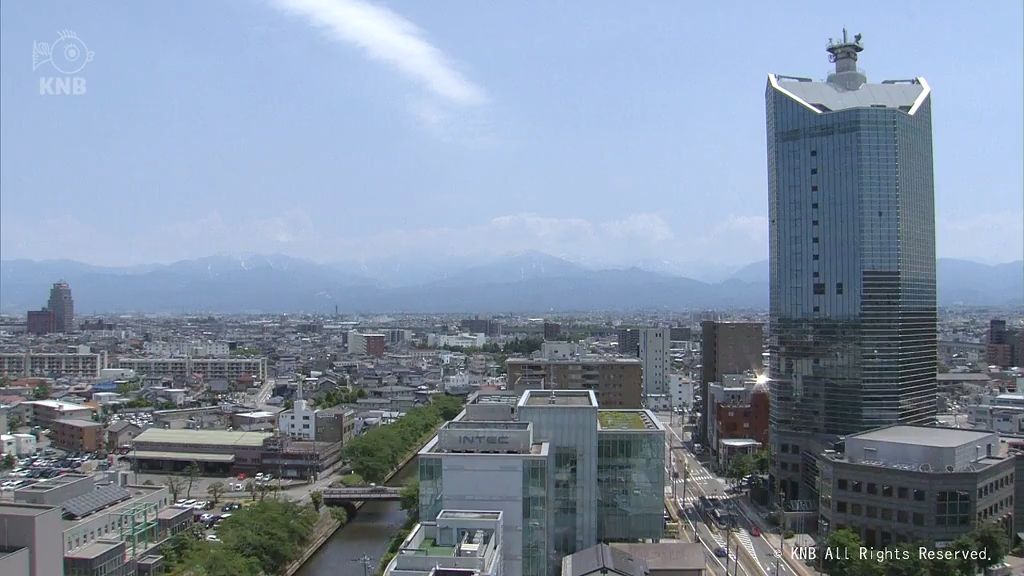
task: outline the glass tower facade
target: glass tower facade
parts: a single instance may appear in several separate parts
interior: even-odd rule
[[[770,239],[770,341],[771,437],[775,486],[787,499],[816,499],[816,456],[840,436],[897,423],[932,423],[936,412],[936,317],[934,202],[930,91],[924,79],[869,84],[856,66],[861,40],[849,41],[828,45],[837,70],[824,82],[770,75],[766,93]]]
[[[656,429],[647,431],[601,431],[598,435],[598,539],[602,542],[647,539],[658,541],[664,536],[665,447],[666,441],[664,431]]]

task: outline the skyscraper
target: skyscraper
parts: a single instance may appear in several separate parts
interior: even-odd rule
[[[67,282],[61,281],[53,284],[50,293],[47,309],[53,312],[55,317],[55,327],[57,332],[69,332],[73,330],[74,309],[72,296],[70,287]]]
[[[777,489],[790,499],[814,499],[818,455],[840,436],[894,423],[927,424],[934,420],[936,408],[936,316],[934,204],[930,88],[923,78],[870,83],[856,64],[863,47],[860,35],[848,40],[845,30],[842,39],[828,43],[827,52],[836,69],[824,82],[770,74],[766,91],[768,165],[769,178],[771,445],[775,456],[772,471]]]

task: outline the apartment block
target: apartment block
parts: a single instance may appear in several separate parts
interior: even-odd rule
[[[637,409],[642,407],[643,395],[642,365],[639,359],[608,356],[581,356],[577,357],[535,358],[510,358],[506,362],[508,389],[519,393],[529,390],[545,389],[568,390],[593,390],[601,406],[608,408],[626,408]]]

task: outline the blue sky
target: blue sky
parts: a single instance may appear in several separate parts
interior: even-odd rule
[[[855,2],[825,6],[810,2],[364,2],[360,0],[185,0],[178,2],[84,2],[4,1],[0,7],[0,253],[3,258],[70,258],[101,264],[164,262],[219,253],[282,253],[318,260],[471,258],[534,249],[597,265],[664,262],[681,269],[735,266],[767,257],[764,90],[767,72],[824,78],[830,68],[823,46],[844,27],[865,36],[861,64],[871,81],[925,76],[932,87],[939,256],[962,257],[994,263],[1022,258],[1024,231],[1022,2]],[[62,29],[73,30],[94,56],[78,74],[86,81],[84,95],[40,95],[40,78],[54,74],[48,63],[32,70],[33,43],[55,43]]]

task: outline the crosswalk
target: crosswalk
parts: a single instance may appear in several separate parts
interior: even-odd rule
[[[712,479],[715,477],[704,468],[696,470],[690,470],[687,475],[687,482],[696,481],[707,481]],[[680,477],[673,480],[676,484],[682,484],[683,482],[682,474],[680,471]]]

